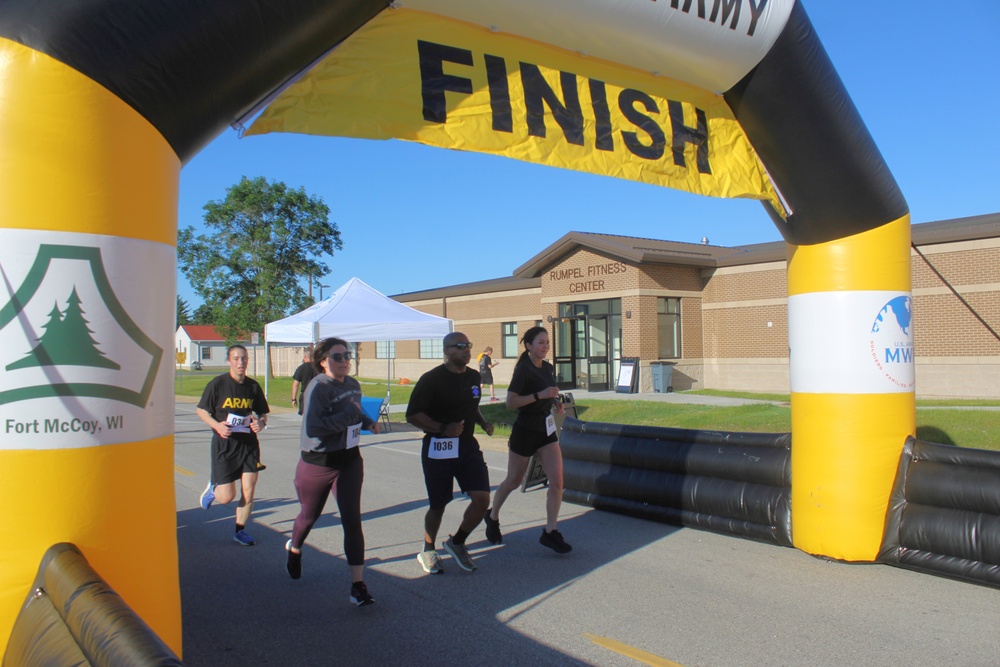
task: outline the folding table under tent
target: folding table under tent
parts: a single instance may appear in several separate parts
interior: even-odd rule
[[[453,331],[453,320],[421,312],[385,296],[355,276],[336,290],[327,298],[294,315],[265,325],[265,394],[267,394],[270,371],[269,345],[273,344],[304,345],[314,344],[324,338],[334,336],[350,342],[410,340],[441,338]],[[387,362],[387,406],[391,381],[391,357]]]

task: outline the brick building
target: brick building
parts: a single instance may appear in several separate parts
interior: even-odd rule
[[[640,391],[652,391],[651,362],[673,363],[671,385],[678,390],[697,388],[789,392],[789,376],[786,262],[787,246],[783,241],[730,248],[601,234],[570,232],[514,270],[513,276],[398,295],[393,298],[419,310],[450,318],[474,343],[476,353],[490,345],[500,365],[493,370],[497,383],[507,383],[520,350],[519,334],[538,323],[548,328],[554,345],[551,353],[561,387],[614,391],[622,358],[639,358]],[[916,389],[918,397],[1000,397],[1000,341],[990,329],[1000,329],[1000,213],[968,218],[913,225],[911,258]],[[363,343],[360,374],[378,377],[387,357],[395,357],[394,376],[415,379],[442,359],[440,341],[399,341],[394,344]]]

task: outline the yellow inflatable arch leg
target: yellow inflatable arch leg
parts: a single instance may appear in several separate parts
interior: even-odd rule
[[[181,653],[181,632],[173,469],[173,338],[177,191],[180,163],[171,147],[145,119],[105,89],[69,67],[15,42],[0,38],[4,95],[0,96],[0,179],[0,261],[4,283],[0,328],[4,367],[0,379],[0,505],[4,514],[0,534],[0,656],[44,551],[52,544],[65,541],[76,544],[93,566],[174,651]]]
[[[870,231],[834,241],[808,246],[791,246],[788,270],[792,424],[792,529],[794,546],[810,553],[851,561],[871,561],[876,557],[881,541],[889,494],[905,438],[915,433],[915,408],[910,307],[910,221],[908,215]]]

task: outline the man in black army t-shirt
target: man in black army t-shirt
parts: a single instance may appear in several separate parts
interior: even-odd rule
[[[201,507],[207,510],[215,500],[224,505],[233,500],[237,493],[237,482],[241,482],[242,494],[236,510],[236,524],[233,540],[242,546],[252,546],[256,541],[243,530],[251,517],[260,453],[257,435],[265,426],[269,407],[260,385],[246,375],[248,356],[246,348],[241,345],[233,345],[226,351],[230,371],[211,380],[206,387],[196,410],[199,417],[212,428],[210,480],[200,499]]]
[[[467,367],[471,357],[471,345],[464,333],[452,332],[443,339],[444,363],[421,376],[414,388],[409,401],[406,414],[407,421],[425,432],[422,445],[421,461],[430,505],[424,519],[424,547],[416,559],[429,575],[442,572],[435,542],[446,505],[453,499],[453,481],[457,480],[462,491],[469,495],[471,502],[456,533],[443,543],[443,547],[463,570],[473,571],[476,567],[465,545],[465,539],[480,523],[489,506],[490,490],[487,466],[474,435],[477,422],[489,436],[495,428],[485,420],[479,409],[481,376],[479,372]]]

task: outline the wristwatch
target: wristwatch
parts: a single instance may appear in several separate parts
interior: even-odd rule
[[[537,392],[535,392],[534,394],[533,392],[533,396],[536,402],[540,400]]]

